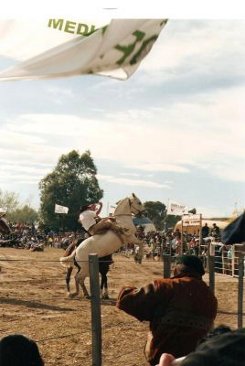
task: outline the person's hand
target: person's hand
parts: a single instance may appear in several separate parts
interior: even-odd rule
[[[172,354],[164,353],[163,353],[161,357],[158,365],[156,366],[172,366],[172,362],[176,359],[175,358]]]

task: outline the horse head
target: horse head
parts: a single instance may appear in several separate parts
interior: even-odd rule
[[[10,227],[5,219],[6,218],[0,217],[0,232],[2,232],[4,234],[9,234],[11,231]]]
[[[144,211],[144,207],[142,203],[138,197],[133,193],[132,194],[130,198],[129,197],[130,203],[130,208],[132,213],[134,214],[138,214],[143,212]]]
[[[114,212],[114,216],[121,215],[125,215],[138,214],[144,211],[144,207],[142,203],[137,196],[133,193],[132,194],[132,195],[121,200],[116,203],[118,205],[117,206]]]

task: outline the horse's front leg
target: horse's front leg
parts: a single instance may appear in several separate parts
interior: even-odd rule
[[[81,282],[81,285],[83,292],[85,298],[90,299],[91,297],[89,294],[89,293],[85,285],[84,280]]]

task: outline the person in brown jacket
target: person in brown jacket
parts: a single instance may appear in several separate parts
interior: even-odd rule
[[[170,278],[158,279],[147,285],[138,289],[135,287],[123,287],[119,294],[116,306],[120,309],[142,321],[150,321],[150,329],[145,348],[145,353],[147,361],[152,365],[158,364],[162,353],[169,353],[178,358],[186,355],[195,350],[198,343],[209,332],[212,327],[217,314],[217,300],[213,293],[202,279],[205,272],[201,260],[197,257],[193,255],[185,255],[177,258],[176,265],[174,269],[174,276]]]

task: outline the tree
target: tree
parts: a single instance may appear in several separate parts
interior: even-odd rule
[[[19,207],[14,210],[8,214],[8,218],[11,222],[15,222],[22,223],[31,224],[37,221],[38,221],[39,216],[37,211],[32,208],[27,204],[26,203],[23,207]]]
[[[169,228],[173,229],[178,221],[181,220],[181,216],[171,215],[167,215],[165,219],[165,228],[167,229],[171,229]]]
[[[164,204],[159,201],[146,201],[144,204],[145,210],[147,214],[147,216],[151,219],[155,226],[157,230],[163,230],[164,223],[164,219],[166,215],[166,208],[165,204]]]
[[[12,192],[3,192],[0,188],[0,208],[5,209],[6,209],[7,212],[11,212],[17,208],[19,203],[18,200],[18,195]]]
[[[40,208],[41,220],[44,226],[57,230],[61,229],[66,230],[76,230],[82,228],[78,222],[79,209],[81,205],[97,202],[103,197],[103,192],[100,188],[96,177],[97,169],[91,156],[90,150],[80,155],[77,151],[73,150],[67,154],[60,157],[56,166],[53,171],[39,182],[41,204]],[[55,203],[69,208],[68,215],[54,213]]]

